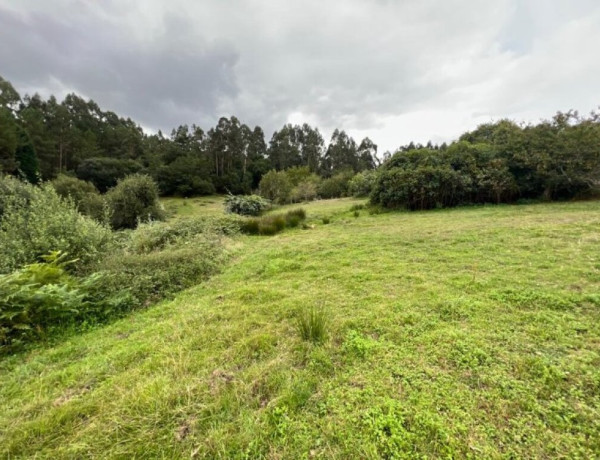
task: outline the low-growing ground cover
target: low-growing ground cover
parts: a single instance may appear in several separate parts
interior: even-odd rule
[[[41,347],[0,361],[0,456],[11,458],[461,458],[594,458],[600,451],[600,202],[462,208],[427,212],[369,214],[367,209],[350,208],[365,201],[342,199],[302,204],[308,215],[308,228],[297,227],[268,238],[240,236],[230,244],[235,256],[222,273],[164,303],[56,345]],[[304,340],[297,325],[308,311],[326,319],[320,340]],[[293,206],[272,210],[285,213]]]

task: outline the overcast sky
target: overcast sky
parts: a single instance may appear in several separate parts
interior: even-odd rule
[[[300,1],[254,0],[139,0],[0,0],[0,72],[21,94],[37,92],[60,97],[71,91],[93,99],[103,108],[134,119],[146,129],[169,132],[175,125],[195,123],[208,130],[222,116],[236,115],[244,124],[263,126],[267,139],[286,122],[316,124],[327,138],[335,127],[345,129],[358,140],[368,135],[384,152],[410,141],[448,141],[483,122],[505,118],[532,121],[550,117],[558,110],[577,109],[585,113],[600,106],[600,0],[304,0]]]

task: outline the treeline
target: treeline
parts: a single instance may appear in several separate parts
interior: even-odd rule
[[[343,131],[336,130],[327,146],[318,129],[305,124],[301,126],[288,124],[274,133],[268,145],[262,127],[250,128],[235,117],[221,118],[216,126],[206,131],[195,125],[181,125],[166,136],[161,133],[150,135],[144,133],[140,126],[130,119],[124,119],[109,111],[104,111],[92,100],[87,101],[71,93],[61,103],[54,97],[45,100],[38,95],[21,97],[9,82],[0,77],[0,172],[18,175],[32,183],[49,180],[66,173],[92,183],[103,193],[115,186],[118,180],[128,175],[142,173],[150,175],[158,184],[161,194],[187,196],[230,192],[236,194],[248,193],[257,188],[263,175],[272,170],[283,170],[294,167],[304,167],[320,177],[330,177],[341,171],[357,172],[375,168],[377,147],[368,137],[358,143]]]
[[[584,118],[574,111],[565,113],[559,113],[551,120],[532,125],[522,126],[507,120],[481,125],[474,131],[463,134],[460,139],[448,146],[403,148],[385,162],[378,174],[371,196],[372,202],[391,208],[425,209],[456,206],[460,204],[513,202],[520,199],[559,200],[590,196],[598,192],[600,184],[600,114],[594,113]]]

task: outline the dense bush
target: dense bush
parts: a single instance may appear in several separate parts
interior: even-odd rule
[[[141,307],[166,297],[176,292],[197,284],[219,270],[225,259],[226,255],[219,236],[214,234],[203,233],[190,238],[183,238],[172,241],[160,249],[147,252],[134,253],[125,249],[110,254],[92,267],[93,271],[107,273],[104,289],[109,290],[118,290],[125,286],[133,299],[133,308]]]
[[[233,195],[229,194],[226,198],[224,203],[226,212],[247,216],[257,216],[270,207],[270,203],[259,195]]]
[[[145,175],[136,174],[120,180],[116,187],[110,190],[106,196],[111,212],[111,223],[113,228],[117,229],[130,228],[134,228],[141,222],[145,222],[164,219],[164,213],[159,202],[158,189],[156,184],[149,176]]]
[[[216,190],[207,173],[207,168],[200,158],[188,155],[179,157],[172,162],[159,168],[155,176],[157,182],[162,195],[176,195],[186,197],[193,196],[214,194]]]
[[[200,234],[211,234],[233,235],[239,232],[241,227],[246,221],[241,218],[233,216],[225,216],[221,217],[200,217],[187,219],[183,219],[172,222],[157,222],[155,221],[139,225],[137,229],[131,233],[128,240],[125,245],[128,251],[139,254],[151,252],[157,250],[161,250],[170,245],[180,242],[184,244]]]
[[[261,196],[274,202],[279,204],[283,204],[288,202],[290,198],[292,190],[292,185],[287,174],[283,171],[278,171],[272,170],[265,174],[262,178],[259,185],[259,192]]]
[[[80,266],[96,258],[106,250],[112,240],[112,234],[106,226],[80,214],[71,201],[62,199],[50,185],[36,186],[25,184],[15,186],[12,178],[4,178],[1,182],[11,190],[19,193],[2,196],[3,215],[0,224],[0,273],[7,273],[28,264],[39,261],[40,257],[53,251],[61,251],[73,259],[78,259],[76,266]]]
[[[319,180],[302,181],[295,187],[292,190],[290,198],[292,202],[312,201],[316,199],[318,195],[318,188]]]
[[[377,175],[376,171],[372,170],[368,170],[356,174],[348,183],[348,194],[355,197],[364,197],[369,196],[374,186],[376,179]]]
[[[457,172],[448,167],[421,166],[413,170],[406,170],[399,168],[394,168],[382,171],[377,180],[371,199],[374,204],[379,204],[385,207],[405,207],[412,210],[419,210],[430,209],[438,207],[455,206],[463,202],[468,195],[469,189],[469,178],[462,176]]]
[[[90,182],[84,181],[75,177],[60,174],[58,177],[51,181],[51,183],[58,195],[64,198],[71,197],[77,205],[86,195],[98,193],[98,191],[94,185]]]
[[[0,275],[0,350],[32,340],[46,333],[50,328],[74,324],[78,321],[105,318],[126,307],[132,298],[118,286],[111,290],[102,290],[103,275],[96,274],[83,278],[75,278],[67,272],[66,267],[69,263],[57,251],[45,257],[45,262],[31,264],[9,274]]]
[[[318,195],[322,198],[326,199],[343,197],[348,195],[348,185],[350,180],[353,176],[353,172],[350,171],[346,172],[341,172],[329,178],[323,180],[318,187]]]
[[[0,219],[1,221],[4,211],[4,210],[8,203],[12,202],[15,200],[24,204],[28,204],[33,195],[35,189],[29,184],[10,176],[4,176],[0,173]]]
[[[79,179],[93,183],[102,194],[117,184],[118,180],[130,175],[135,174],[141,171],[142,167],[139,163],[133,160],[102,157],[85,159],[81,162],[77,168],[76,174]]]
[[[108,207],[106,202],[93,184],[74,177],[61,174],[55,179],[51,183],[58,195],[64,198],[69,198],[73,200],[79,212],[102,222],[108,222],[110,217]]]
[[[459,140],[444,148],[403,148],[389,159],[382,167],[371,195],[372,202],[387,207],[405,207],[411,209],[425,209],[437,206],[452,206],[471,203],[510,202],[534,199],[554,200],[569,199],[585,196],[592,196],[600,189],[600,116],[594,113],[588,118],[582,118],[575,112],[559,113],[550,121],[545,121],[536,125],[520,126],[508,120],[502,120],[496,123],[480,125],[476,130],[463,134]]]

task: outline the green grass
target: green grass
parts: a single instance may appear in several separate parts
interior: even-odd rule
[[[171,219],[175,219],[191,217],[196,217],[204,215],[213,216],[224,215],[224,196],[211,196],[191,198],[165,197],[160,199],[161,203],[164,207],[168,217]],[[310,219],[315,220],[319,220],[323,217],[343,213],[353,206],[365,204],[366,199],[348,198],[343,198],[339,199],[331,199],[285,205],[276,205],[266,214],[283,214],[291,210],[299,208],[304,208],[307,212]]]
[[[160,201],[164,208],[169,218],[178,218],[195,217],[201,215],[207,215],[212,216],[224,214],[224,196],[213,196],[198,197],[190,198],[168,197],[161,198]]]
[[[11,458],[459,458],[594,458],[600,454],[600,202],[478,207],[427,212],[351,216],[352,199],[302,204],[313,223],[309,229],[291,229],[272,237],[239,237],[233,259],[220,275],[159,305],[103,328],[0,361],[0,457]],[[298,312],[313,309],[327,312],[327,340],[318,346],[303,340],[297,330]],[[324,216],[334,216],[329,226],[321,223]]]

